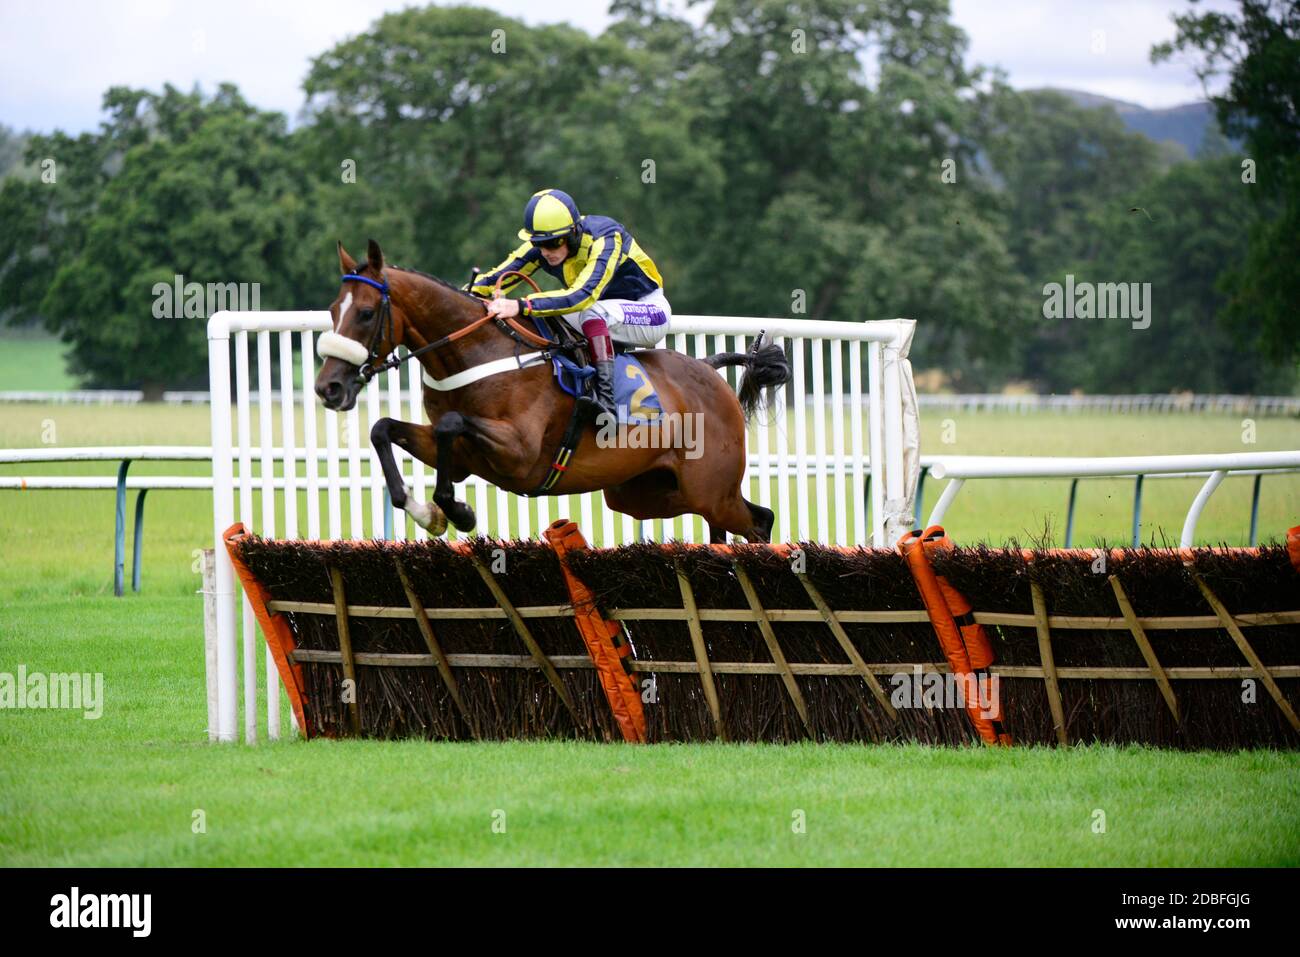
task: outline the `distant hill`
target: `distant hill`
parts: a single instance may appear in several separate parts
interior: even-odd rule
[[[1205,101],[1161,109],[1149,109],[1137,104],[1083,91],[1058,88],[1046,88],[1067,97],[1080,106],[1093,108],[1112,107],[1131,130],[1140,133],[1157,142],[1171,142],[1177,144],[1192,158],[1199,156],[1205,144],[1207,131],[1219,132],[1213,106]]]

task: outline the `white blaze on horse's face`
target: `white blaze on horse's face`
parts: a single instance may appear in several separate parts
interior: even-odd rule
[[[333,331],[321,333],[317,341],[317,354],[324,360],[335,358],[359,368],[369,359],[367,345],[340,333],[343,322],[351,309],[353,298],[350,290],[345,295],[338,307],[337,317],[333,317]],[[326,375],[323,367],[321,375]]]
[[[352,293],[348,291],[338,308],[338,313],[334,325],[334,330],[337,334],[343,319],[346,315],[351,307],[352,301]]]

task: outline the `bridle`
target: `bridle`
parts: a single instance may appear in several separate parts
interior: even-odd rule
[[[343,282],[355,281],[364,283],[378,290],[381,294],[380,315],[366,346],[368,358],[358,369],[358,375],[365,384],[375,375],[388,368],[394,368],[398,363],[391,360],[387,363],[381,363],[378,367],[374,364],[379,360],[378,347],[386,339],[391,338],[391,304],[388,281],[385,275],[381,272],[381,282],[355,273],[343,276]]]
[[[392,326],[390,288],[386,276],[382,271],[378,281],[354,272],[342,276],[342,282],[361,282],[378,290],[381,295],[380,314],[366,346],[367,358],[358,368],[358,377],[364,384],[382,372],[396,368],[411,359],[449,344],[472,333],[491,320],[507,335],[518,343],[548,349],[559,348],[561,343],[531,331],[513,318],[506,319],[486,313],[466,326],[414,350],[409,350],[405,356],[393,356],[384,361],[380,361],[379,347],[385,339],[391,340]],[[500,294],[503,281],[510,276],[517,276],[528,283],[537,292],[541,292],[540,288],[530,276],[518,271],[507,271],[499,276],[494,287],[494,297]]]

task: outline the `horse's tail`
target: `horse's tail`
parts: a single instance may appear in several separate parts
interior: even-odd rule
[[[771,342],[765,334],[761,334],[747,353],[721,353],[707,357],[703,360],[715,369],[728,366],[743,365],[745,370],[738,391],[738,397],[746,420],[751,417],[759,406],[763,389],[773,389],[788,382],[790,378],[790,368],[784,350]]]

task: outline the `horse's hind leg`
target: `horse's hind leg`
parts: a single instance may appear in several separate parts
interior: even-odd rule
[[[433,499],[459,531],[468,531],[475,528],[476,518],[474,511],[466,503],[456,500],[452,478],[453,470],[454,443],[457,438],[472,431],[470,422],[458,412],[443,413],[434,429],[437,439],[437,479]]]
[[[751,532],[746,534],[747,540],[751,541],[770,542],[774,519],[774,514],[772,510],[763,506],[745,500],[745,504],[751,514],[753,525]]]
[[[774,516],[770,509],[749,502],[737,494],[715,507],[701,511],[708,525],[710,543],[725,543],[727,531],[742,536],[749,542],[769,542]]]

